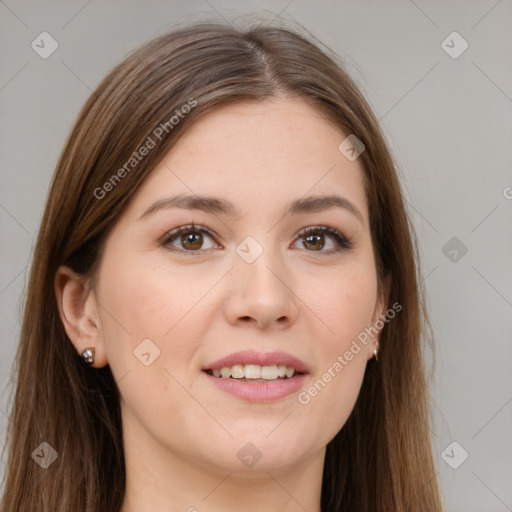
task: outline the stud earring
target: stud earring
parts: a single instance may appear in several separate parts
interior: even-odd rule
[[[82,351],[80,355],[84,363],[90,366],[94,363],[95,348],[93,347],[89,347]]]

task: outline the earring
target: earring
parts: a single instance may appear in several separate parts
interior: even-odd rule
[[[90,366],[94,363],[95,348],[93,347],[89,347],[82,351],[80,355],[84,363]]]
[[[378,361],[378,351],[379,343],[377,340],[376,345],[376,347],[373,352],[375,357],[375,360]]]

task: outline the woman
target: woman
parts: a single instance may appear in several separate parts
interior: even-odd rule
[[[422,363],[422,334],[427,323],[419,285],[415,244],[394,166],[376,119],[356,86],[331,56],[294,31],[258,25],[244,32],[220,24],[200,24],[176,30],[147,43],[112,70],[85,104],[68,139],[54,175],[33,260],[16,365],[16,388],[9,428],[9,456],[2,510],[120,512],[185,510],[344,511],[442,511],[429,439],[428,393]]]

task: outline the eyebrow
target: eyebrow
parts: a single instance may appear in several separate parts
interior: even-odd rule
[[[176,208],[191,210],[199,210],[206,213],[230,216],[231,217],[242,217],[241,211],[235,207],[233,203],[225,199],[209,196],[202,196],[196,195],[182,194],[161,199],[149,206],[139,218],[141,220],[158,211]],[[289,204],[283,215],[304,214],[322,211],[335,207],[344,209],[352,213],[364,226],[364,220],[363,216],[358,208],[346,198],[336,195],[311,196],[298,199]]]

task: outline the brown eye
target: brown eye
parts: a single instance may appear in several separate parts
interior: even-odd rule
[[[193,234],[189,234],[181,235],[181,242],[183,247],[187,249],[194,250],[200,249],[203,243],[203,235],[199,232],[193,232]]]
[[[164,236],[160,243],[170,250],[180,252],[186,252],[191,253],[196,252],[200,252],[206,249],[217,248],[213,236],[206,228],[192,226],[182,226],[173,230]],[[212,241],[208,245],[208,238]]]
[[[313,234],[314,235],[309,235],[303,238],[305,247],[307,248],[311,248],[313,250],[320,250],[324,247],[325,243],[323,239],[323,235]]]
[[[352,242],[343,235],[337,230],[328,226],[313,226],[305,229],[298,235],[303,247],[307,249],[308,252],[318,252],[323,255],[328,255],[351,249],[353,246]]]

